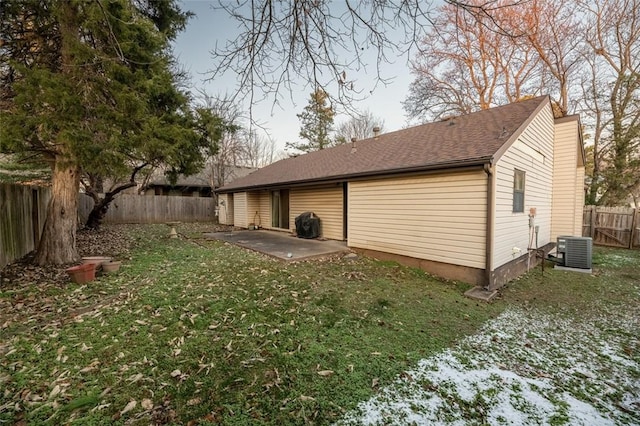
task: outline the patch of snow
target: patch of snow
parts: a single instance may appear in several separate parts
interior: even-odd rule
[[[431,424],[435,425],[500,424],[519,425],[561,423],[576,425],[640,424],[640,382],[636,379],[640,368],[637,357],[626,354],[625,345],[640,348],[640,315],[632,310],[614,317],[606,316],[587,324],[531,310],[510,309],[488,324],[477,334],[463,340],[455,347],[430,358],[421,360],[415,368],[346,415],[338,424],[381,425]],[[611,332],[616,327],[629,333]]]
[[[603,343],[600,349],[600,353],[601,355],[609,357],[613,362],[625,365],[629,367],[634,367],[638,365],[636,363],[624,357],[619,356],[616,352],[616,349],[611,347],[607,342],[603,342]]]

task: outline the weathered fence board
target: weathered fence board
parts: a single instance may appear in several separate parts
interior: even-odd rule
[[[214,221],[215,208],[214,199],[209,197],[191,197],[119,194],[111,204],[104,218],[104,223],[162,223],[172,221],[193,222]],[[85,222],[93,206],[93,199],[82,194],[79,205],[79,213],[81,220]]]
[[[640,212],[638,209],[623,207],[613,207],[585,206],[583,218],[583,236],[590,236],[593,240],[594,244],[614,247],[631,248],[640,247]]]
[[[47,205],[51,196],[50,189],[30,186],[25,186],[10,184],[0,184],[0,269],[14,260],[22,257],[36,248],[45,222]]]

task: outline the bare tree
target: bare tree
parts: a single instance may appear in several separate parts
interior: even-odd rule
[[[636,193],[640,187],[640,2],[636,0],[605,0],[600,2],[579,2],[588,20],[586,32],[586,43],[590,49],[585,56],[588,66],[587,83],[583,84],[585,108],[593,118],[594,135],[593,172],[587,197],[590,202],[611,205],[625,204],[632,194]]]
[[[349,106],[354,100],[364,98],[354,74],[368,66],[374,65],[378,83],[384,84],[389,81],[379,72],[381,64],[392,61],[397,55],[408,54],[424,36],[424,30],[431,27],[431,3],[420,0],[395,0],[377,1],[355,0],[340,2],[310,1],[240,0],[233,2],[219,0],[217,8],[236,21],[241,32],[235,39],[215,47],[212,53],[214,62],[210,78],[214,79],[228,71],[239,77],[235,96],[248,96],[250,105],[272,95],[276,104],[286,92],[291,93],[299,80],[306,84],[304,89],[321,87],[331,96],[331,104]],[[448,3],[487,14],[503,5],[491,0],[478,4],[465,1],[444,0]],[[376,64],[367,64],[370,51],[376,52]]]
[[[564,116],[569,110],[570,89],[573,85],[572,79],[579,69],[581,58],[580,54],[584,28],[580,24],[580,18],[576,13],[576,2],[572,0],[532,0],[512,9],[516,12],[509,21],[510,26],[506,27],[510,32],[523,31],[525,35],[528,45],[534,48],[548,78],[543,81],[544,87],[548,90],[553,87],[552,95]]]
[[[349,142],[354,138],[358,140],[365,139],[374,136],[374,129],[377,129],[377,132],[383,132],[384,120],[375,116],[368,110],[361,114],[354,116],[343,122],[337,126],[334,139],[336,144],[340,144]]]
[[[256,133],[247,132],[244,145],[243,160],[243,164],[249,167],[256,168],[260,168],[268,165],[280,159],[285,158],[284,153],[278,153],[276,149],[276,144],[274,140],[268,137]]]
[[[604,183],[603,171],[606,167],[604,153],[608,150],[610,143],[605,137],[609,114],[608,102],[610,97],[608,92],[600,90],[608,85],[606,80],[600,71],[601,59],[594,50],[584,51],[584,64],[581,75],[581,98],[580,109],[583,113],[583,121],[590,131],[584,136],[588,145],[586,149],[587,157],[587,168],[586,173],[588,186],[585,199],[586,205],[594,205],[598,203]]]
[[[532,46],[521,37],[503,33],[502,28],[511,28],[511,21],[521,13],[518,6],[504,7],[497,16],[489,16],[480,9],[466,9],[447,4],[438,9],[434,26],[421,42],[421,51],[411,65],[415,78],[404,106],[409,116],[415,118],[432,119],[453,114],[463,114],[520,99],[525,95],[536,94],[541,90],[541,62]],[[474,3],[481,6],[480,0]],[[508,4],[503,1],[497,4]]]
[[[243,112],[231,96],[213,97],[201,91],[199,102],[199,108],[208,111],[212,115],[221,118],[225,124],[225,129],[217,145],[217,148],[206,161],[206,167],[210,184],[212,188],[223,186],[236,176],[233,175],[237,165],[241,164],[245,149],[244,130],[241,124],[245,117]]]

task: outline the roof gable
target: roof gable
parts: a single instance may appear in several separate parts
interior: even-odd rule
[[[338,146],[278,161],[232,183],[221,188],[219,192],[227,192],[308,182],[317,182],[362,176],[399,173],[444,168],[453,168],[490,162],[497,153],[502,152],[517,138],[537,111],[550,101],[547,95],[444,120],[387,133],[380,136]]]

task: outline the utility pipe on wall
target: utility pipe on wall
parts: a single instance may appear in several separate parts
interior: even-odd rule
[[[494,213],[493,208],[494,204],[493,199],[493,174],[491,162],[484,164],[483,169],[487,176],[487,198],[486,225],[485,248],[485,269],[486,283],[485,288],[487,289],[491,286],[492,266],[493,233],[493,217]]]

